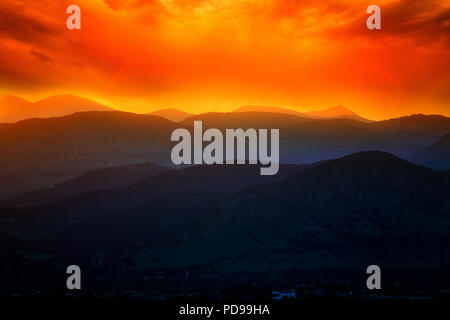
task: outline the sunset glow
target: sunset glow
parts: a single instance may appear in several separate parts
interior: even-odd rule
[[[343,105],[369,119],[381,119],[415,113],[450,115],[450,2],[443,0],[378,0],[374,2],[342,0],[126,0],[63,1],[57,0],[27,1],[23,0],[1,0],[0,8],[0,93],[11,93],[32,101],[56,94],[67,93],[79,95],[120,110],[143,113],[163,108],[174,107],[187,112],[230,111],[243,105],[269,105],[305,111]],[[382,30],[366,30],[366,7],[371,4],[380,5],[382,12]],[[82,14],[82,30],[66,29],[66,7],[71,4],[79,4]]]

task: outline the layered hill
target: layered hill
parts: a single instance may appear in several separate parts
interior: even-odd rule
[[[328,120],[313,120],[305,121],[280,131],[280,149],[281,157],[284,162],[295,163],[299,161],[303,163],[311,163],[323,160],[337,158],[352,153],[364,150],[387,150],[391,147],[389,137],[377,132],[360,122],[349,119],[330,119]]]
[[[298,112],[294,110],[279,107],[261,106],[243,106],[234,110],[233,112],[241,113],[244,112],[264,112],[273,113],[288,114],[297,116],[302,117],[304,117],[304,113]]]
[[[236,112],[261,112],[278,113],[294,115],[305,118],[320,119],[351,119],[363,122],[372,122],[364,118],[355,113],[349,109],[343,106],[337,106],[322,110],[317,110],[306,112],[298,112],[294,110],[283,108],[277,107],[255,106],[243,106],[233,111]]]
[[[431,145],[411,155],[410,159],[415,162],[423,165],[441,170],[450,169],[450,133],[441,138]]]
[[[149,114],[149,115],[153,115],[160,116],[174,122],[179,122],[183,121],[189,117],[193,115],[192,114],[184,112],[180,110],[173,108],[165,108],[167,109],[163,109],[155,111]]]
[[[130,164],[148,161],[164,162],[170,160],[170,138],[171,132],[181,126],[160,117],[118,112],[83,112],[64,117],[47,119],[31,119],[12,124],[0,124],[0,149],[2,160],[0,171],[0,176],[5,174],[46,173],[68,173],[79,174],[95,168]]]
[[[0,199],[4,199],[24,193],[60,183],[94,169],[133,164],[149,161],[162,164],[170,163],[170,152],[173,144],[169,139],[173,130],[183,127],[191,129],[195,120],[202,120],[204,129],[212,127],[223,130],[230,128],[280,128],[280,163],[308,164],[319,161],[344,156],[350,153],[367,150],[377,150],[389,152],[410,160],[441,169],[442,165],[431,162],[424,162],[411,156],[432,144],[437,140],[450,132],[450,119],[445,117],[418,115],[378,122],[367,123],[350,119],[309,119],[290,114],[259,112],[210,113],[192,116],[180,123],[175,123],[157,116],[142,115],[120,112],[82,112],[63,117],[47,119],[31,119],[11,124],[0,124]]]
[[[26,100],[20,98],[13,95],[2,95],[0,98],[0,123],[5,122],[16,122],[30,117],[34,112],[34,105]]]
[[[72,114],[77,112],[94,111],[114,111],[113,109],[98,103],[94,101],[76,96],[70,95],[56,95],[51,97],[44,99],[34,103],[36,110],[36,117],[44,118],[55,117],[59,117]]]
[[[200,265],[223,270],[273,271],[294,268],[308,269],[359,268],[375,260],[381,264],[404,268],[431,266],[439,268],[450,264],[449,246],[441,241],[450,235],[450,177],[430,169],[414,165],[387,153],[375,152],[364,152],[321,163],[293,174],[277,183],[257,186],[238,193],[220,206],[221,216],[198,229],[182,234],[173,241],[143,250],[138,254],[142,259],[146,259],[148,268],[170,266],[177,268],[194,267]]]
[[[112,111],[114,110],[91,100],[71,95],[56,95],[34,103],[29,102],[25,100],[12,95],[4,95],[0,97],[0,123],[8,123],[15,122],[31,118],[44,118],[66,116],[77,112],[92,111]]]
[[[157,226],[163,224],[168,225],[179,225],[179,219],[192,227],[192,220],[199,224],[206,216],[214,217],[216,211],[212,209],[230,195],[253,185],[276,182],[293,173],[304,169],[304,166],[290,165],[281,165],[278,176],[260,176],[258,166],[243,165],[235,166],[219,166],[199,166],[165,172],[142,179],[128,186],[112,190],[102,190],[86,192],[65,200],[38,206],[22,208],[22,213],[17,216],[11,226],[15,231],[24,230],[19,233],[25,238],[38,241],[54,248],[59,243],[53,240],[69,237],[80,231],[84,235],[80,242],[79,246],[86,244],[87,239],[99,246],[106,246],[119,241],[119,234],[121,239],[129,239],[139,236],[146,240],[153,239],[153,233],[158,234]],[[145,223],[147,221],[155,221],[151,224]]]
[[[432,115],[417,114],[388,120],[375,122],[368,124],[368,128],[370,128],[376,132],[390,137],[391,140],[392,150],[397,150],[401,155],[408,156],[421,149],[430,145],[443,136],[450,133],[450,118],[439,115]]]
[[[326,229],[330,232],[342,234],[349,233],[363,237],[372,237],[387,233],[394,235],[409,234],[420,232],[450,232],[450,180],[436,171],[407,162],[390,154],[381,152],[361,152],[338,159],[324,162],[306,170],[296,173],[276,184],[258,187],[241,193],[228,203],[225,210],[230,218],[236,221],[243,215],[251,216],[254,221],[267,221],[275,211],[280,227],[290,220],[300,226],[307,225]],[[290,234],[295,237],[304,233],[299,231]],[[271,228],[276,229],[275,219]],[[280,233],[286,236],[289,233]]]
[[[119,167],[104,168],[91,171],[64,182],[55,185],[51,185],[42,189],[31,191],[3,202],[5,206],[22,206],[41,205],[47,203],[61,201],[76,196],[76,195],[92,191],[100,191],[119,188],[132,184],[138,181],[174,169],[147,162],[139,164]]]
[[[278,177],[259,177],[256,168],[251,166],[200,166],[160,174],[119,189],[91,192],[57,203],[27,209],[23,212],[15,215],[15,220],[6,225],[9,230],[52,251],[76,253],[88,257],[101,252],[108,261],[114,261],[124,254],[128,256],[127,270],[139,270],[207,267],[213,270],[269,271],[296,268],[316,269],[327,268],[359,268],[374,259],[381,264],[405,267],[430,265],[441,267],[450,263],[450,257],[443,241],[450,233],[450,176],[402,160],[390,154],[379,152],[361,152],[337,159],[323,162],[307,167],[283,166]]]
[[[433,279],[444,277],[450,265],[450,175],[412,164],[387,153],[377,152],[363,152],[305,167],[282,166],[279,177],[260,177],[256,166],[202,166],[167,172],[150,177],[126,187],[113,190],[94,191],[55,203],[13,210],[0,208],[0,237],[7,254],[2,270],[24,282],[11,281],[10,277],[3,277],[4,287],[12,291],[18,288],[40,288],[64,283],[65,277],[55,279],[55,273],[65,274],[65,266],[76,261],[90,277],[85,280],[93,288],[106,287],[110,290],[120,290],[126,284],[148,294],[161,295],[166,289],[169,295],[175,285],[183,292],[208,292],[214,282],[213,294],[229,290],[243,294],[240,288],[250,282],[270,289],[301,284],[303,289],[335,287],[337,291],[359,289],[367,265],[378,264],[385,274],[408,278],[405,284],[413,286],[408,275],[418,274],[419,288],[434,288]],[[439,279],[435,292],[441,292],[442,283]],[[390,286],[396,290],[397,281]],[[355,281],[354,288],[348,284]]]
[[[275,128],[286,128],[296,124],[302,121],[307,120],[294,115],[279,113],[257,112],[235,112],[231,113],[208,113],[192,116],[181,122],[186,126],[193,126],[194,121],[202,121],[204,128],[217,128],[222,130],[236,128],[248,129],[249,128],[268,128],[266,129]]]
[[[276,113],[260,111],[255,111],[251,108],[244,112],[222,113],[208,113],[189,117],[181,123],[187,126],[192,126],[195,120],[202,120],[204,128],[218,128],[223,130],[227,128],[241,128],[245,129],[252,128],[280,128],[280,146],[281,162],[296,163],[312,163],[317,161],[339,157],[355,152],[367,150],[377,150],[389,152],[404,157],[408,157],[413,153],[429,145],[442,136],[450,131],[450,118],[439,116],[416,115],[383,121],[375,122],[365,122],[347,118],[333,119],[313,119],[306,117],[302,117],[295,113]],[[277,111],[272,107],[269,111]]]

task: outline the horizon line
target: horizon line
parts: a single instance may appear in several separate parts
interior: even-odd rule
[[[410,113],[401,115],[374,120],[364,116],[356,112],[342,104],[336,104],[330,107],[312,109],[305,111],[300,111],[291,107],[283,107],[272,105],[246,104],[237,105],[228,111],[220,111],[210,110],[198,113],[186,111],[184,107],[177,106],[159,107],[153,108],[153,110],[146,112],[140,112],[125,110],[127,108],[125,107],[112,106],[103,102],[97,102],[102,99],[89,98],[80,95],[69,93],[59,93],[50,95],[36,100],[25,98],[21,95],[3,92],[5,93],[0,93],[0,97],[4,97],[9,96],[20,99],[31,104],[37,104],[50,98],[67,96],[87,100],[99,105],[112,109],[111,111],[130,113],[141,115],[150,115],[153,113],[170,109],[188,114],[191,116],[196,116],[211,113],[221,113],[221,114],[242,112],[244,113],[254,112],[288,114],[283,112],[255,110],[253,111],[238,111],[238,109],[246,107],[267,108],[271,108],[283,110],[296,113],[299,113],[299,117],[303,116],[318,120],[341,119],[352,119],[350,115],[345,116],[345,115],[333,117],[319,117],[321,116],[312,117],[307,113],[322,112],[338,107],[342,107],[354,114],[354,116],[361,118],[370,122],[378,122],[414,116],[416,115],[433,116],[440,116],[449,118],[450,114],[431,113],[419,112]],[[83,112],[90,112],[91,110],[86,110],[87,111],[74,112],[66,115],[51,117],[41,117],[42,119],[49,118],[57,118],[71,115],[71,114]],[[40,117],[31,117],[13,122],[2,122],[5,123],[16,123],[25,120],[37,118]],[[105,111],[92,110],[93,111],[104,112],[109,112]],[[353,119],[359,121],[361,120]]]

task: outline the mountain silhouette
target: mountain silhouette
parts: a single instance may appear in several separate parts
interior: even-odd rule
[[[414,138],[417,138],[420,142],[420,136],[423,136],[422,139],[430,139],[430,137],[440,137],[448,133],[450,129],[450,118],[439,115],[433,115],[415,114],[413,115],[392,119],[379,121],[368,124],[368,127],[380,132],[397,134],[402,135],[414,134]]]
[[[411,155],[410,159],[415,162],[429,167],[434,168],[439,170],[450,169],[450,133],[441,138],[431,145]]]
[[[0,123],[5,122],[16,122],[33,116],[35,107],[32,103],[20,98],[13,95],[8,94],[0,96]]]
[[[450,132],[450,118],[448,117],[437,115],[430,115],[417,114],[409,116],[369,123],[368,128],[389,138],[390,140],[390,147],[384,151],[392,152],[403,157],[408,157],[412,154],[428,146],[433,143],[438,139]]]
[[[294,115],[279,113],[257,112],[234,112],[230,113],[208,113],[191,116],[182,122],[180,122],[186,126],[193,126],[194,121],[202,121],[204,128],[216,128],[226,130],[224,129],[239,128],[245,129],[252,128],[264,128],[268,129],[275,128],[285,128],[297,124],[302,121],[307,120]]]
[[[355,113],[347,108],[343,106],[339,105],[340,106],[336,106],[323,110],[318,110],[306,112],[304,114],[311,117],[327,119],[332,118],[343,118],[352,119],[364,122],[370,122],[370,120],[364,118]]]
[[[53,247],[59,243],[52,241],[83,230],[84,239],[79,239],[85,244],[88,238],[87,233],[95,225],[96,231],[89,236],[90,240],[99,244],[108,245],[103,241],[115,241],[110,237],[106,237],[104,228],[116,228],[110,236],[114,237],[124,233],[129,236],[128,230],[145,226],[150,239],[152,227],[144,224],[137,217],[141,214],[143,219],[151,215],[162,221],[171,221],[176,224],[174,215],[187,215],[184,220],[190,216],[194,219],[205,214],[211,215],[211,206],[219,204],[221,200],[230,195],[253,185],[275,182],[299,170],[303,170],[305,166],[289,165],[280,165],[279,174],[274,176],[259,176],[259,167],[250,165],[229,166],[213,165],[211,166],[196,166],[157,174],[138,181],[128,186],[112,190],[103,190],[86,192],[65,200],[38,206],[29,206],[21,208],[23,215],[18,215],[16,220],[17,228],[25,228],[22,234],[25,238],[34,239]],[[186,206],[183,200],[191,197],[200,203],[195,206]],[[156,205],[155,201],[161,204],[158,211],[150,210]],[[210,197],[209,205],[203,205]],[[202,208],[197,214],[194,208]],[[193,214],[186,214],[184,210],[188,210]],[[117,229],[121,224],[124,231]],[[169,207],[176,211],[169,212]],[[99,237],[104,239],[100,241]]]
[[[12,95],[3,95],[0,99],[0,123],[9,123],[31,118],[41,118],[58,117],[85,111],[112,111],[113,109],[87,99],[71,95],[56,95],[34,103],[29,102],[25,100]]]
[[[450,265],[448,242],[450,230],[450,176],[437,171],[410,163],[388,153],[371,151],[357,153],[341,158],[317,163],[311,166],[280,166],[280,176],[261,177],[257,175],[258,168],[251,166],[198,166],[158,174],[119,189],[88,192],[62,201],[44,205],[17,209],[16,213],[4,212],[3,217],[15,217],[0,221],[0,232],[7,230],[63,259],[74,259],[90,265],[96,256],[101,256],[106,266],[114,266],[114,275],[126,272],[129,280],[141,281],[143,273],[154,271],[166,274],[183,272],[186,268],[196,275],[198,280],[230,275],[236,280],[245,280],[249,273],[261,273],[268,279],[276,279],[278,272],[319,270],[321,275],[330,270],[361,270],[374,261],[386,268],[415,269],[438,268],[447,270]],[[102,270],[102,277],[108,277]]]
[[[149,115],[153,115],[160,116],[169,120],[173,122],[181,122],[188,118],[188,117],[192,116],[192,114],[184,112],[174,108],[166,108],[149,113]]]
[[[295,115],[300,117],[304,117],[304,113],[298,112],[294,110],[279,107],[261,106],[243,106],[234,110],[233,112],[239,112],[237,113],[246,112],[262,112],[277,113]]]
[[[3,202],[4,206],[21,206],[40,205],[51,202],[55,202],[70,198],[76,195],[92,191],[97,191],[120,188],[129,185],[138,181],[173,169],[155,164],[146,162],[140,164],[118,167],[105,168],[94,170],[64,182],[34,191],[28,192],[22,195]]]
[[[56,95],[37,102],[35,104],[37,114],[35,116],[43,118],[55,117],[59,117],[72,114],[77,112],[92,111],[114,111],[110,108],[88,99],[83,98],[72,95]]]
[[[11,124],[0,124],[0,150],[2,158],[0,169],[0,188],[2,192],[2,197],[11,190],[16,194],[41,188],[67,180],[67,177],[74,177],[94,169],[140,163],[147,161],[165,163],[170,160],[170,140],[171,132],[183,125],[176,124],[160,117],[119,112],[99,112],[94,111],[73,114],[65,117],[46,119],[31,119]],[[49,182],[49,177],[57,177]],[[58,176],[64,177],[61,181]]]
[[[207,265],[222,269],[255,271],[265,270],[269,272],[293,268],[310,269],[337,268],[352,268],[367,264],[376,257],[377,262],[402,268],[430,266],[440,267],[450,264],[450,255],[445,252],[449,249],[441,241],[448,236],[450,228],[450,177],[430,169],[412,164],[387,153],[377,152],[362,152],[342,158],[323,162],[295,173],[277,183],[256,186],[237,193],[221,205],[219,218],[208,222],[198,229],[178,235],[175,240],[149,247],[145,254],[149,262],[148,268],[158,268],[163,265],[181,268],[193,268],[197,265]],[[424,260],[416,258],[421,255]]]
[[[328,232],[341,234],[349,232],[355,235],[371,237],[389,233],[393,235],[410,234],[421,232],[448,232],[450,227],[450,180],[436,171],[407,162],[390,154],[381,152],[361,152],[338,159],[327,161],[292,175],[276,184],[256,187],[237,195],[227,206],[226,210],[231,218],[236,221],[248,215],[257,221],[273,220],[273,225],[267,224],[273,230],[278,228],[277,233],[297,237],[297,233],[279,232],[286,226],[298,225],[301,229],[305,224],[328,230]],[[276,219],[270,217],[275,208],[279,208]]]
[[[170,151],[173,145],[170,141],[171,132],[179,127],[192,128],[194,120],[202,120],[204,128],[212,127],[224,130],[228,128],[280,128],[280,163],[310,164],[318,161],[340,157],[363,150],[376,150],[389,152],[415,162],[411,155],[429,146],[450,131],[450,117],[417,115],[384,121],[367,123],[350,119],[310,119],[287,114],[260,112],[209,113],[192,116],[180,123],[175,123],[158,116],[143,115],[121,112],[99,112],[93,111],[77,113],[67,116],[48,119],[30,119],[10,124],[0,124],[0,154],[2,158],[0,169],[0,198],[4,199],[57,184],[95,169],[128,165],[148,161],[161,164],[170,163]]]
[[[293,163],[311,163],[328,159],[332,159],[363,150],[384,150],[389,149],[390,142],[389,138],[380,133],[375,132],[364,123],[349,119],[330,119],[328,120],[308,120],[287,128],[281,129],[280,134],[280,150],[281,158],[284,162]]]
[[[236,112],[263,112],[278,113],[294,115],[304,118],[323,119],[352,119],[357,120],[363,122],[372,122],[358,115],[347,108],[343,106],[337,106],[333,107],[323,110],[304,112],[299,112],[289,109],[277,107],[253,106],[243,106],[233,111]]]
[[[432,143],[450,130],[450,118],[439,116],[415,115],[383,121],[365,122],[347,118],[333,119],[314,119],[301,117],[293,114],[248,111],[246,112],[220,113],[209,113],[192,116],[181,123],[187,127],[192,126],[195,120],[202,120],[204,128],[218,128],[224,130],[228,128],[280,128],[280,147],[281,163],[304,163],[308,164],[322,160],[345,156],[350,153],[367,150],[376,150],[388,152],[403,157],[407,157]]]
[[[331,159],[344,156],[350,153],[367,150],[376,150],[388,152],[415,162],[411,155],[428,146],[450,131],[450,118],[439,116],[414,115],[395,119],[367,123],[351,119],[341,119],[303,120],[297,124],[280,130],[280,151],[282,162],[295,163],[311,163],[327,159]]]

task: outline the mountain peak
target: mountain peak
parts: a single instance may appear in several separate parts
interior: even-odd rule
[[[373,169],[380,170],[385,170],[399,172],[405,169],[409,170],[413,168],[416,170],[430,170],[430,169],[419,166],[398,157],[388,152],[376,151],[363,151],[354,153],[335,160],[325,161],[324,165],[338,166],[342,169],[343,168],[362,169],[372,171]]]
[[[6,93],[4,94],[0,94],[0,101],[19,101],[26,102],[30,103],[28,101],[17,96],[10,94]]]
[[[35,103],[35,104],[39,105],[48,104],[58,103],[71,104],[100,106],[102,105],[98,103],[89,99],[69,94],[61,94],[57,95],[54,95],[41,100]]]
[[[367,122],[371,121],[364,118],[363,118],[354,112],[344,106],[340,105],[339,105],[323,110],[315,110],[307,112],[304,114],[306,115],[318,118],[348,118],[356,120],[366,122]]]
[[[411,160],[417,163],[439,170],[450,169],[450,134],[446,134],[430,145],[410,156]]]
[[[19,97],[9,94],[2,94],[0,97],[0,122],[16,122],[29,117],[33,114],[34,109],[34,105],[32,103],[25,100]]]
[[[192,114],[179,110],[175,108],[164,108],[166,109],[162,109],[149,113],[149,115],[154,115],[162,117],[167,119],[173,122],[179,122],[183,121],[189,117],[193,115]]]
[[[27,119],[34,118],[44,118],[64,116],[78,112],[93,111],[111,111],[114,110],[89,99],[68,94],[54,95],[34,103],[25,100],[19,97],[9,94],[4,94],[0,96],[0,122],[16,122]]]
[[[362,152],[357,152],[343,157],[342,160],[347,161],[384,161],[407,162],[390,153],[381,151],[360,151]]]
[[[280,113],[294,115],[306,118],[325,119],[347,118],[365,122],[369,122],[371,121],[361,117],[349,109],[341,105],[336,106],[322,110],[315,110],[307,112],[300,112],[290,109],[282,108],[278,107],[256,106],[242,106],[232,112],[263,112]]]
[[[333,112],[337,112],[343,115],[345,114],[352,115],[356,115],[356,113],[355,113],[349,109],[342,105],[339,105],[332,107],[325,110],[323,111]]]
[[[261,112],[278,113],[289,114],[293,115],[302,116],[303,114],[294,110],[279,107],[259,106],[253,106],[250,105],[246,106],[242,106],[232,111],[235,112]]]

